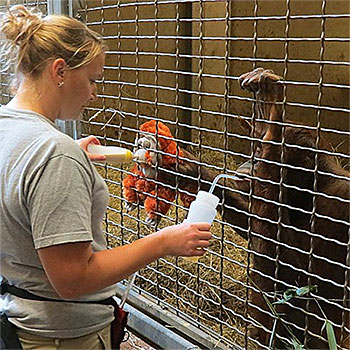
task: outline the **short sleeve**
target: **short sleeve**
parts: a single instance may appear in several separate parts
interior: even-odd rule
[[[34,245],[36,249],[59,244],[87,241],[92,241],[91,216],[93,179],[93,174],[85,167],[75,159],[65,155],[58,155],[48,160],[44,165],[43,164],[31,180],[28,187],[27,204],[32,230]]]

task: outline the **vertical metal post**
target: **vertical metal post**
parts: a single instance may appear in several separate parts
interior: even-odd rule
[[[225,62],[224,74],[225,78],[224,89],[224,120],[223,133],[224,131],[223,149],[225,150],[224,155],[223,164],[225,171],[229,168],[228,161],[228,155],[227,151],[229,151],[228,138],[228,127],[229,119],[228,115],[229,111],[229,92],[230,88],[229,83],[229,71],[230,39],[230,24],[231,2],[227,1],[225,5],[225,52],[224,56]],[[225,273],[224,274],[225,266],[225,241],[227,238],[226,234],[225,225],[222,225],[221,229],[220,248],[220,273],[219,271],[220,279],[219,285],[220,291],[220,306],[219,304],[220,312],[219,310],[220,320],[224,320],[224,314],[225,312],[223,302],[225,297],[223,292],[225,289],[224,285]],[[220,335],[223,336],[224,332],[224,328],[222,323],[220,323]],[[223,188],[222,193],[223,203],[225,203],[225,191]],[[224,211],[224,205],[223,204],[221,215]]]
[[[317,219],[317,213],[320,212],[319,203],[317,199],[318,193],[320,191],[319,186],[319,156],[321,133],[321,121],[322,109],[321,109],[324,90],[323,84],[324,82],[324,67],[325,45],[325,20],[327,1],[323,0],[321,9],[322,19],[321,17],[320,40],[320,52],[319,56],[320,60],[319,70],[318,93],[317,102],[318,108],[316,114],[316,136],[314,148],[314,161],[313,198],[312,210],[310,222],[310,243],[308,269],[308,285],[310,286],[313,284],[311,276],[314,272],[313,270],[316,263],[314,254],[315,243],[314,234],[317,233],[316,223]],[[306,304],[305,325],[304,335],[305,333],[304,343],[305,347],[310,337],[309,329],[310,319],[310,299],[308,299]],[[310,295],[312,297],[311,292]]]
[[[47,6],[48,14],[68,14],[68,0],[47,0]]]
[[[249,312],[250,308],[249,303],[249,296],[250,290],[254,290],[250,279],[252,266],[253,264],[254,253],[252,250],[252,228],[253,224],[252,219],[252,204],[254,193],[254,182],[251,182],[249,188],[248,207],[247,246],[248,251],[247,255],[246,286],[247,286],[245,296],[245,313],[244,315],[246,319],[250,319]],[[254,95],[254,100],[252,110],[251,124],[252,128],[251,133],[252,138],[250,145],[250,159],[251,167],[249,176],[254,177],[255,150],[256,142],[254,139],[256,125],[255,121],[257,117],[256,112],[256,100]],[[253,67],[255,70],[257,63],[257,57],[258,19],[257,21],[259,7],[258,0],[254,0],[253,17],[254,15],[253,44],[253,50],[252,54],[253,58]],[[250,343],[250,340],[248,328],[252,323],[251,319],[250,322],[245,324],[244,341],[245,347],[249,348],[248,344]]]

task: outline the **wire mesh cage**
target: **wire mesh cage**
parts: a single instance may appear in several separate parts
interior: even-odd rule
[[[207,190],[218,174],[233,175],[234,179],[220,180],[214,192],[221,198],[217,216],[212,227],[213,239],[204,257],[195,262],[180,258],[163,258],[138,272],[135,285],[136,291],[211,336],[216,347],[243,348],[280,348],[303,346],[307,348],[327,348],[332,339],[329,335],[333,328],[337,345],[345,349],[349,347],[350,282],[349,177],[349,5],[344,1],[215,1],[207,0],[111,1],[80,1],[81,8],[76,15],[92,29],[102,34],[108,45],[104,77],[99,85],[99,100],[87,108],[81,124],[83,134],[95,134],[104,145],[114,145],[137,150],[144,147],[150,156],[151,170],[144,172],[132,164],[118,165],[96,165],[110,189],[110,202],[104,224],[110,247],[125,244],[167,226],[183,222],[191,202],[199,189]]]
[[[115,3],[87,3],[83,16],[92,28],[102,33],[109,45],[104,79],[101,84],[100,104],[90,109],[86,125],[89,133],[99,134],[103,143],[132,147],[142,124],[155,120],[169,128],[178,149],[174,154],[177,166],[169,167],[165,161],[155,167],[159,175],[153,194],[148,193],[146,187],[139,186],[139,202],[130,205],[123,184],[133,170],[128,167],[115,168],[109,165],[100,169],[110,185],[112,200],[106,222],[106,231],[113,244],[122,244],[154,231],[148,224],[147,202],[141,203],[146,196],[160,197],[170,210],[159,209],[156,229],[184,220],[187,210],[186,175],[202,189],[218,174],[246,174],[238,183],[228,181],[220,188],[223,204],[213,225],[213,242],[205,257],[193,264],[183,259],[162,259],[138,273],[137,284],[140,292],[152,295],[159,304],[169,308],[227,344],[239,347],[261,347],[295,340],[308,347],[323,347],[327,339],[321,325],[328,319],[336,330],[338,344],[344,344],[348,335],[349,291],[348,260],[349,222],[348,218],[349,192],[348,172],[337,167],[347,167],[349,158],[348,44],[349,40],[348,25],[349,11],[344,8],[344,2],[241,1],[237,2],[197,1],[169,1],[141,2],[123,1]],[[240,75],[258,67],[270,69],[283,77],[278,93],[280,100],[262,89],[254,94],[242,90],[238,80]],[[304,286],[309,294],[285,300],[282,293],[290,290],[305,291]],[[270,99],[274,100],[280,120],[271,121]],[[196,164],[196,172],[182,170],[185,162]],[[196,157],[191,163],[181,152],[182,148]],[[338,183],[343,189],[339,192],[324,183]],[[268,138],[266,129],[278,131],[280,135]],[[333,165],[326,169],[322,163],[326,157]],[[323,144],[324,138],[330,140],[333,150]],[[175,192],[167,195],[162,192],[164,186]],[[158,151],[161,157],[167,154],[159,146]],[[163,135],[159,125],[155,137]],[[252,82],[245,87],[254,89]],[[243,206],[234,197],[242,199]]]

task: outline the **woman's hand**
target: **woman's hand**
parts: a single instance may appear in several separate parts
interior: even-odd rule
[[[205,254],[205,250],[202,248],[207,248],[210,243],[209,241],[212,236],[209,230],[211,226],[209,223],[188,223],[184,222],[181,224],[167,227],[156,233],[162,236],[162,240],[164,251],[164,255],[181,256],[201,256]]]
[[[92,154],[88,152],[87,148],[89,144],[93,144],[100,145],[100,141],[94,136],[88,136],[88,137],[76,140],[76,141],[80,147],[84,150],[91,161],[105,161],[106,159],[107,158],[103,155],[96,154]]]

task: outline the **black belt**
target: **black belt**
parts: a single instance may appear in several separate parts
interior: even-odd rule
[[[113,297],[110,297],[106,299],[93,301],[81,301],[71,300],[57,299],[53,299],[36,295],[24,289],[22,289],[6,283],[1,283],[0,286],[0,294],[2,295],[6,293],[16,296],[20,298],[32,300],[37,301],[60,302],[74,303],[91,304],[114,305],[113,301]]]

